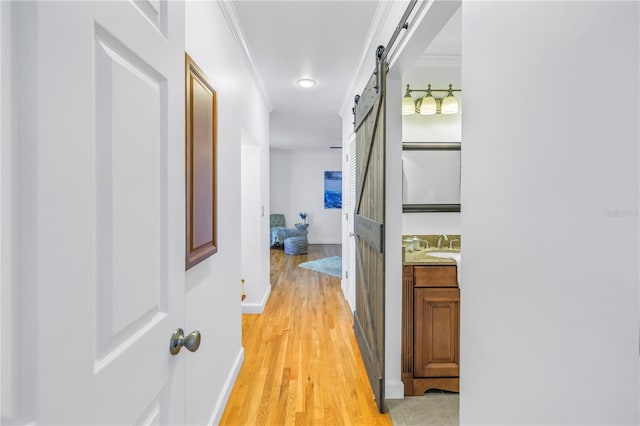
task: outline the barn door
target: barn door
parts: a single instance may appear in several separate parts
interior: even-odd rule
[[[378,47],[377,71],[373,74],[364,91],[357,101],[355,109],[356,143],[356,179],[357,183],[355,205],[356,263],[356,306],[354,324],[356,337],[380,413],[385,411],[384,386],[384,347],[385,343],[384,328],[385,324],[384,233],[385,201],[385,94],[386,62],[380,59],[384,48]]]

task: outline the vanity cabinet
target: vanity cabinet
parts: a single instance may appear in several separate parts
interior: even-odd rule
[[[403,265],[403,309],[402,332],[402,377],[406,396],[422,395],[428,389],[438,389],[459,392],[459,339],[460,291],[458,287],[456,265]]]

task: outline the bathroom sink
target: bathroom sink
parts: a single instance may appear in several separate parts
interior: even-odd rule
[[[461,258],[461,254],[459,252],[451,251],[439,251],[433,250],[435,251],[425,251],[424,254],[430,256],[445,258],[456,260],[456,262],[459,262]]]

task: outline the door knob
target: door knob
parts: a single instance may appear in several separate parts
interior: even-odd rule
[[[196,330],[185,336],[182,329],[178,328],[174,332],[171,337],[170,344],[170,351],[172,355],[177,355],[180,351],[183,346],[190,351],[193,352],[197,351],[200,345],[201,337],[200,332]]]

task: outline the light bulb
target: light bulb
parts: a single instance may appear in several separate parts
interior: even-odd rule
[[[402,115],[410,115],[414,114],[416,109],[415,104],[415,103],[410,95],[409,86],[410,85],[407,85],[407,89],[405,95],[402,100]]]
[[[427,91],[427,92],[423,98],[420,106],[419,113],[422,115],[431,115],[436,114],[437,108],[436,101],[432,94],[430,88],[430,84]]]
[[[443,100],[442,99],[441,112],[443,114],[456,114],[459,110],[459,106],[457,100],[454,96],[452,92],[452,84],[449,85],[449,90]]]

